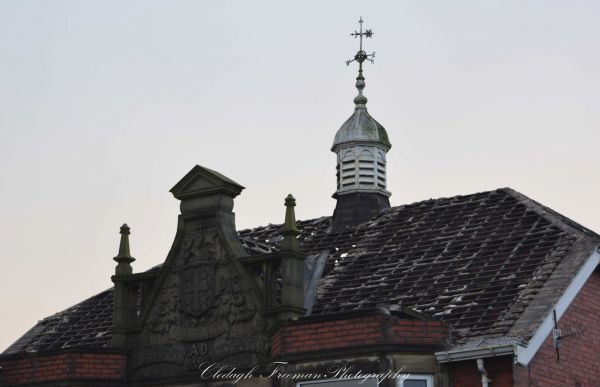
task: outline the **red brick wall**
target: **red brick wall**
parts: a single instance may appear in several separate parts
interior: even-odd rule
[[[372,315],[337,320],[308,322],[285,325],[279,328],[272,337],[272,352],[274,356],[309,351],[316,351],[382,344],[420,345],[444,345],[448,337],[448,331],[442,322],[429,322],[409,320],[404,320],[394,316],[384,315]]]
[[[513,356],[506,356],[494,358],[484,358],[484,366],[491,380],[490,387],[504,387],[513,386]],[[477,367],[476,360],[471,360],[452,363],[452,371],[454,387],[482,387],[481,375]]]
[[[556,354],[553,347],[551,333],[547,338],[538,352],[531,361],[528,369],[523,367],[515,366],[514,371],[516,387],[537,386],[561,387],[566,386],[576,387],[577,383],[582,387],[595,387],[600,386],[600,273],[597,269],[576,297],[558,323],[559,327],[563,332],[570,331],[580,331],[578,335],[566,337],[562,340],[560,351],[560,362],[556,362]]]
[[[111,380],[125,378],[126,359],[124,354],[98,354],[71,352],[50,354],[29,354],[18,357],[0,359],[0,365],[3,369],[0,374],[0,384],[22,384],[46,381],[53,381],[77,379],[98,379]]]

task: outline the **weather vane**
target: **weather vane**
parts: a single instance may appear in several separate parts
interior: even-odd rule
[[[362,63],[366,60],[371,61],[369,62],[374,63],[375,51],[371,54],[367,54],[363,49],[363,37],[367,38],[371,38],[374,34],[371,29],[366,29],[363,33],[363,21],[361,16],[359,22],[360,27],[359,31],[355,31],[349,35],[356,37],[355,38],[360,37],[360,43],[359,50],[356,54],[353,59],[347,60],[346,63],[348,65],[356,60],[359,64],[359,71],[362,71]]]
[[[363,21],[361,16],[359,22],[360,27],[359,31],[355,31],[349,35],[360,38],[360,43],[359,50],[354,57],[354,58],[346,61],[347,65],[355,61],[359,63],[359,72],[356,81],[356,87],[358,90],[358,96],[354,100],[357,109],[358,107],[364,108],[367,102],[367,98],[363,94],[363,90],[365,87],[365,79],[363,75],[363,70],[362,66],[364,61],[367,60],[374,64],[375,52],[368,54],[363,50],[363,37],[367,38],[371,38],[374,34],[370,28],[363,31]]]

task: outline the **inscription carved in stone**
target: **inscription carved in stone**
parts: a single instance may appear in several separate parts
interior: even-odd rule
[[[257,311],[258,307],[243,276],[247,276],[233,260],[216,228],[208,228],[199,222],[186,226],[178,252],[169,268],[155,303],[151,310],[145,327],[138,337],[137,350],[133,350],[133,369],[138,376],[151,376],[166,372],[187,372],[196,370],[199,364],[208,361],[218,361],[231,357],[241,364],[252,365],[269,352],[269,339],[263,332],[262,316]]]

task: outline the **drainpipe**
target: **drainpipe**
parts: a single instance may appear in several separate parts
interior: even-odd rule
[[[491,380],[488,376],[487,372],[484,367],[484,363],[483,359],[479,358],[478,360],[477,358],[477,367],[482,376],[482,387],[489,387],[489,383]]]

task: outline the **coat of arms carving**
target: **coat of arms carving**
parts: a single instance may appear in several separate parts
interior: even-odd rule
[[[213,307],[215,298],[215,268],[216,260],[222,253],[217,232],[215,229],[204,230],[198,229],[193,238],[186,238],[183,247],[183,260],[180,273],[180,304],[181,311],[195,317],[199,317],[208,310]]]

